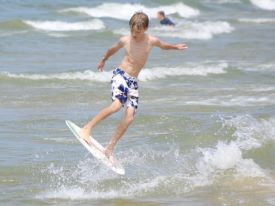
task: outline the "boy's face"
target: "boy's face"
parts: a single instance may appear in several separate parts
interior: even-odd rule
[[[144,34],[147,29],[148,28],[145,29],[141,27],[134,26],[131,30],[131,34],[134,39],[138,39],[143,37]]]

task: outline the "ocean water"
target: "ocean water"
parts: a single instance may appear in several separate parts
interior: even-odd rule
[[[275,206],[275,9],[275,0],[184,0],[98,1],[70,1],[60,0],[54,1],[14,0],[0,2],[0,188],[0,200],[2,206],[25,205],[65,205],[80,206],[84,205],[149,206],[169,205],[178,206]],[[134,122],[118,144],[115,153],[125,167],[126,175],[122,176],[115,174],[93,158],[76,140],[66,126],[64,120],[71,120],[82,126],[102,108],[110,104],[110,86],[111,72],[121,61],[123,50],[109,59],[103,73],[98,73],[96,67],[103,54],[120,36],[128,33],[128,20],[133,13],[140,10],[146,12],[150,18],[150,26],[148,33],[171,43],[186,43],[189,48],[185,51],[164,51],[154,47],[145,67],[139,76],[140,98],[139,110]],[[97,126],[92,135],[105,146],[122,115],[120,111]],[[164,10],[175,23],[176,27],[161,27],[155,17],[157,10]]]

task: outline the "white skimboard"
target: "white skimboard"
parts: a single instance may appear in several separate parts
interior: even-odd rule
[[[74,135],[79,141],[95,158],[99,160],[108,167],[115,172],[121,175],[125,175],[125,171],[121,164],[114,158],[114,162],[112,163],[105,155],[102,151],[104,150],[104,147],[92,137],[90,135],[91,143],[92,144],[88,144],[82,137],[81,139],[80,131],[80,127],[79,127],[75,124],[72,122],[68,120],[65,120],[66,123],[69,128]]]

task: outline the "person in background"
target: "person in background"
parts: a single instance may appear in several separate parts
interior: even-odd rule
[[[157,15],[157,19],[160,20],[160,24],[162,25],[175,26],[175,25],[170,19],[166,17],[164,11],[158,11]]]

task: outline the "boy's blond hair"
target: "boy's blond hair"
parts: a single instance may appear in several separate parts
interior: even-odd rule
[[[149,19],[147,15],[145,13],[141,12],[136,12],[131,18],[129,22],[129,25],[132,30],[136,25],[137,29],[142,29],[140,28],[147,29],[149,25]]]

